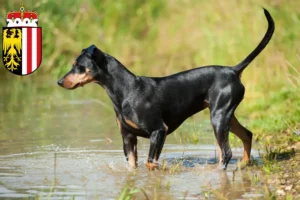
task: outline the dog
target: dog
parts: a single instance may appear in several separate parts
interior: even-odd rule
[[[58,85],[68,89],[75,89],[88,83],[96,83],[102,86],[109,96],[113,103],[117,124],[120,130],[123,140],[123,149],[128,165],[132,168],[137,168],[137,136],[151,139],[148,157],[146,164],[147,168],[151,170],[158,168],[158,161],[167,135],[171,133],[175,130],[189,117],[207,108],[210,108],[210,118],[219,149],[219,160],[221,168],[225,170],[232,156],[232,152],[229,143],[228,135],[230,131],[240,138],[243,143],[244,151],[242,162],[246,164],[250,164],[250,157],[252,141],[252,132],[239,123],[234,114],[235,110],[244,97],[245,89],[240,79],[241,73],[251,62],[264,49],[271,39],[275,29],[275,24],[269,12],[264,8],[264,13],[268,22],[268,28],[263,38],[256,48],[243,60],[235,66],[221,66],[217,65],[205,66],[188,70],[164,77],[152,77],[136,76],[132,73],[114,57],[100,50],[94,45],[82,50],[81,54],[76,59],[71,70],[58,81]]]

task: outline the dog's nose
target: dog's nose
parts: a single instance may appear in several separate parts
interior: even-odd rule
[[[58,85],[63,87],[63,79],[60,79],[57,83]]]

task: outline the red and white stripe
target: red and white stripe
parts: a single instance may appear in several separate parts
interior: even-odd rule
[[[39,66],[41,61],[41,43],[40,45],[41,39],[41,29],[39,28],[22,28],[22,75],[30,74],[31,73],[36,70]]]

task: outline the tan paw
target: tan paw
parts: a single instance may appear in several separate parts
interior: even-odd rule
[[[158,163],[152,163],[146,162],[146,166],[149,170],[153,170],[158,169]]]

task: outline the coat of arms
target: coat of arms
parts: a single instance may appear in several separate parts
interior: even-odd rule
[[[3,27],[3,62],[6,69],[13,73],[17,75],[28,75],[37,70],[41,63],[42,57],[42,28],[38,27],[38,14],[33,11],[25,11],[24,6],[20,6],[20,11],[8,11],[6,22],[7,22],[7,27]]]

